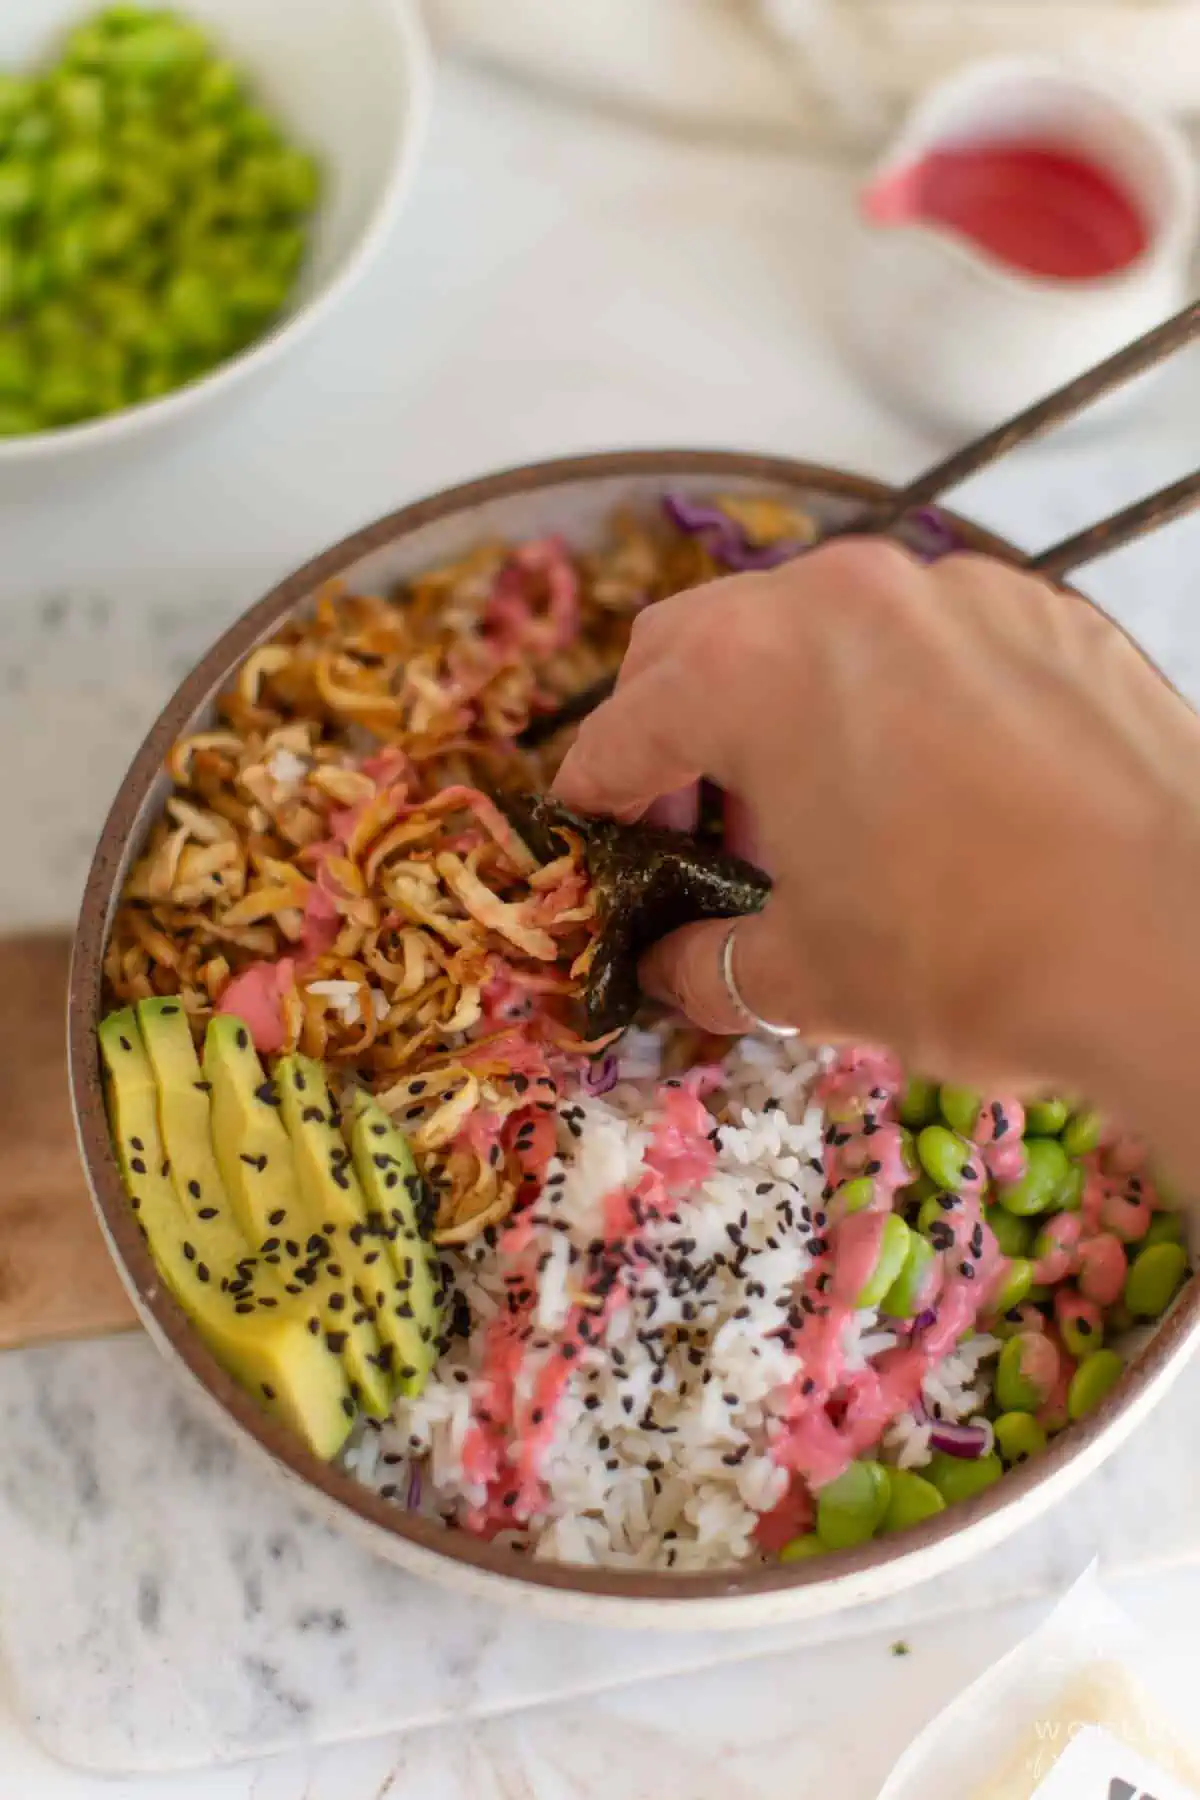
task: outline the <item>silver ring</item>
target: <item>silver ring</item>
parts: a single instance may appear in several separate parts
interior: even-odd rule
[[[733,964],[735,937],[738,921],[729,927],[723,941],[720,956],[720,973],[727,995],[740,1014],[756,1029],[777,1039],[789,1039],[800,1035],[799,1028],[771,1023],[754,1012],[746,1003],[740,992],[735,978]]]

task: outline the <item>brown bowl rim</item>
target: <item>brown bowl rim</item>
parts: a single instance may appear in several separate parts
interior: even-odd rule
[[[364,1525],[479,1574],[519,1587],[631,1602],[707,1601],[769,1595],[851,1579],[918,1555],[1008,1509],[1089,1450],[1181,1354],[1185,1341],[1200,1333],[1200,1283],[1194,1282],[1116,1390],[1098,1410],[1054,1440],[1047,1452],[983,1493],[904,1533],[798,1565],[753,1566],[705,1573],[637,1572],[538,1562],[400,1510],[336,1466],[322,1462],[263,1412],[215,1359],[163,1286],[128,1205],[109,1136],[96,1044],[107,915],[126,846],[169,750],[193,716],[256,643],[321,586],[364,557],[412,531],[487,502],[568,484],[621,476],[744,478],[876,503],[890,499],[896,490],[884,482],[807,461],[739,451],[660,449],[595,453],[526,464],[438,491],[359,529],[285,578],[227,629],[179,686],[144,739],[112,803],[89,871],[73,947],[68,992],[68,1070],[82,1161],[111,1252],[144,1318],[148,1315],[161,1339],[231,1421],[280,1467],[361,1529]],[[1020,561],[1023,555],[1012,544],[956,513],[946,512],[969,548]]]

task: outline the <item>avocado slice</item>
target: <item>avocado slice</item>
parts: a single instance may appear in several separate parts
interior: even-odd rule
[[[416,1266],[416,1255],[399,1245],[396,1222],[366,1197],[339,1125],[322,1066],[310,1058],[294,1055],[281,1058],[276,1070],[284,1120],[293,1144],[301,1186],[322,1224],[318,1235],[331,1240],[335,1231],[338,1262],[356,1269],[356,1283],[369,1298],[385,1355],[401,1392],[419,1392],[435,1349],[433,1330],[428,1345],[423,1343],[411,1295],[409,1262]]]
[[[222,1365],[270,1412],[291,1428],[323,1460],[335,1456],[350,1430],[354,1410],[340,1361],[329,1353],[302,1303],[292,1302],[259,1311],[247,1293],[230,1294],[248,1250],[245,1242],[218,1219],[198,1219],[185,1212],[172,1181],[159,1120],[160,1096],[136,1014],[130,1007],[109,1015],[99,1027],[99,1045],[108,1077],[108,1104],[117,1156],[131,1204],[164,1281]]]
[[[420,1393],[437,1359],[440,1317],[439,1270],[436,1256],[420,1228],[421,1178],[406,1139],[371,1095],[360,1089],[355,1096],[350,1140],[356,1169],[372,1213],[381,1215],[387,1235],[388,1249],[404,1293],[392,1312],[405,1340],[398,1369],[400,1390],[411,1398]]]
[[[215,1015],[207,1026],[202,1069],[211,1089],[212,1123],[216,1158],[243,1233],[257,1249],[263,1266],[276,1269],[288,1294],[307,1292],[320,1311],[328,1347],[343,1358],[352,1394],[373,1417],[386,1418],[391,1412],[394,1387],[372,1318],[374,1308],[368,1296],[375,1286],[370,1269],[361,1269],[361,1253],[348,1239],[331,1244],[328,1254],[318,1242],[327,1213],[314,1206],[300,1179],[276,1081],[268,1080],[244,1024],[233,1016]]]

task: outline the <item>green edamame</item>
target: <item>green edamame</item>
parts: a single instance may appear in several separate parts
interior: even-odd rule
[[[974,1130],[983,1096],[974,1090],[950,1084],[944,1084],[939,1088],[938,1102],[942,1117],[950,1128],[961,1137],[970,1137]]]
[[[996,1313],[1003,1314],[1020,1306],[1029,1296],[1033,1288],[1034,1264],[1024,1257],[1014,1257],[1009,1260],[1001,1283],[991,1304]]]
[[[1116,1384],[1125,1370],[1121,1357],[1111,1350],[1100,1349],[1089,1355],[1079,1364],[1069,1384],[1067,1398],[1067,1408],[1070,1419],[1076,1421],[1084,1417],[1099,1405]]]
[[[1047,1434],[1036,1418],[1030,1413],[1018,1411],[1002,1413],[993,1423],[996,1450],[1006,1468],[1012,1468],[1047,1448]]]
[[[799,1562],[827,1553],[828,1548],[815,1533],[808,1533],[789,1541],[779,1553],[779,1561],[786,1564]]]
[[[945,1510],[946,1500],[933,1483],[914,1471],[894,1469],[890,1471],[890,1496],[887,1509],[878,1528],[881,1535],[908,1529]]]
[[[1103,1122],[1099,1113],[1093,1110],[1074,1113],[1063,1129],[1061,1136],[1062,1145],[1067,1154],[1072,1157],[1082,1156],[1096,1149],[1099,1145],[1103,1127]]]
[[[873,1178],[864,1176],[851,1179],[840,1184],[827,1204],[827,1213],[835,1221],[870,1206],[875,1197],[875,1184]]]
[[[1059,1334],[1068,1352],[1077,1359],[1083,1359],[1102,1348],[1104,1341],[1104,1324],[1101,1309],[1097,1308],[1077,1311],[1064,1310],[1058,1320]]]
[[[1125,1305],[1136,1319],[1156,1319],[1167,1309],[1183,1281],[1188,1267],[1187,1251],[1181,1243],[1166,1242],[1152,1244],[1140,1250],[1128,1269],[1123,1296]]]
[[[1050,1339],[1040,1332],[1026,1330],[1015,1333],[1004,1345],[997,1362],[994,1380],[994,1391],[997,1402],[1003,1411],[1035,1412],[1047,1402],[1057,1380],[1060,1366],[1059,1354]]]
[[[891,1493],[890,1472],[882,1465],[870,1459],[853,1462],[841,1475],[821,1489],[817,1495],[817,1534],[827,1549],[844,1549],[866,1541],[875,1534],[887,1510]]]
[[[1071,1164],[1067,1175],[1059,1188],[1055,1203],[1061,1211],[1074,1212],[1080,1210],[1087,1177],[1086,1171],[1082,1163],[1076,1162]]]
[[[917,1217],[917,1229],[924,1235],[928,1235],[936,1225],[951,1223],[955,1212],[961,1209],[962,1203],[958,1196],[938,1191],[921,1202]]]
[[[923,1168],[942,1188],[956,1192],[962,1183],[964,1170],[976,1153],[971,1145],[943,1125],[931,1124],[921,1129],[917,1141],[918,1155]]]
[[[922,1308],[937,1254],[928,1239],[918,1233],[910,1232],[906,1255],[900,1271],[880,1302],[880,1308],[883,1313],[896,1318],[909,1318],[918,1313]]]
[[[975,1459],[960,1458],[938,1450],[934,1453],[923,1474],[937,1490],[948,1505],[970,1498],[988,1488],[1001,1478],[1003,1468],[999,1457],[993,1452]]]
[[[1055,1204],[1059,1192],[1070,1175],[1070,1163],[1062,1143],[1052,1138],[1031,1138],[1026,1141],[1027,1164],[1025,1173],[1018,1181],[1000,1187],[997,1196],[1000,1206],[1019,1216],[1030,1216],[1050,1210]]]
[[[911,1075],[906,1082],[898,1104],[898,1116],[902,1124],[912,1129],[918,1129],[936,1119],[938,1108],[938,1090],[937,1085],[921,1077]]]
[[[883,1220],[876,1266],[857,1296],[856,1305],[861,1308],[878,1306],[899,1275],[906,1259],[913,1234],[901,1216],[891,1212]]]
[[[1068,1121],[1070,1110],[1066,1101],[1060,1098],[1045,1098],[1029,1102],[1025,1106],[1025,1131],[1027,1135],[1042,1137],[1053,1137],[1059,1135]]]
[[[1030,1221],[994,1204],[986,1208],[985,1223],[993,1234],[1001,1254],[1010,1258],[1025,1257],[1028,1253],[1035,1234],[1035,1228]]]
[[[1185,1236],[1183,1223],[1178,1212],[1160,1212],[1155,1214],[1148,1229],[1141,1242],[1143,1247],[1166,1243],[1183,1244]]]

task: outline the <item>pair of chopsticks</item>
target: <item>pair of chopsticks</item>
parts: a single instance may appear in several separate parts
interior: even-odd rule
[[[924,472],[881,506],[868,509],[825,535],[884,534],[896,528],[911,511],[927,506],[1009,452],[1055,428],[1191,342],[1200,332],[1200,299],[1121,350]],[[1073,571],[1165,525],[1200,505],[1200,469],[1025,560],[1024,567],[1057,581]],[[582,719],[611,693],[616,679],[611,675],[589,686],[554,711],[534,718],[516,740],[522,748],[535,748],[563,728]]]

